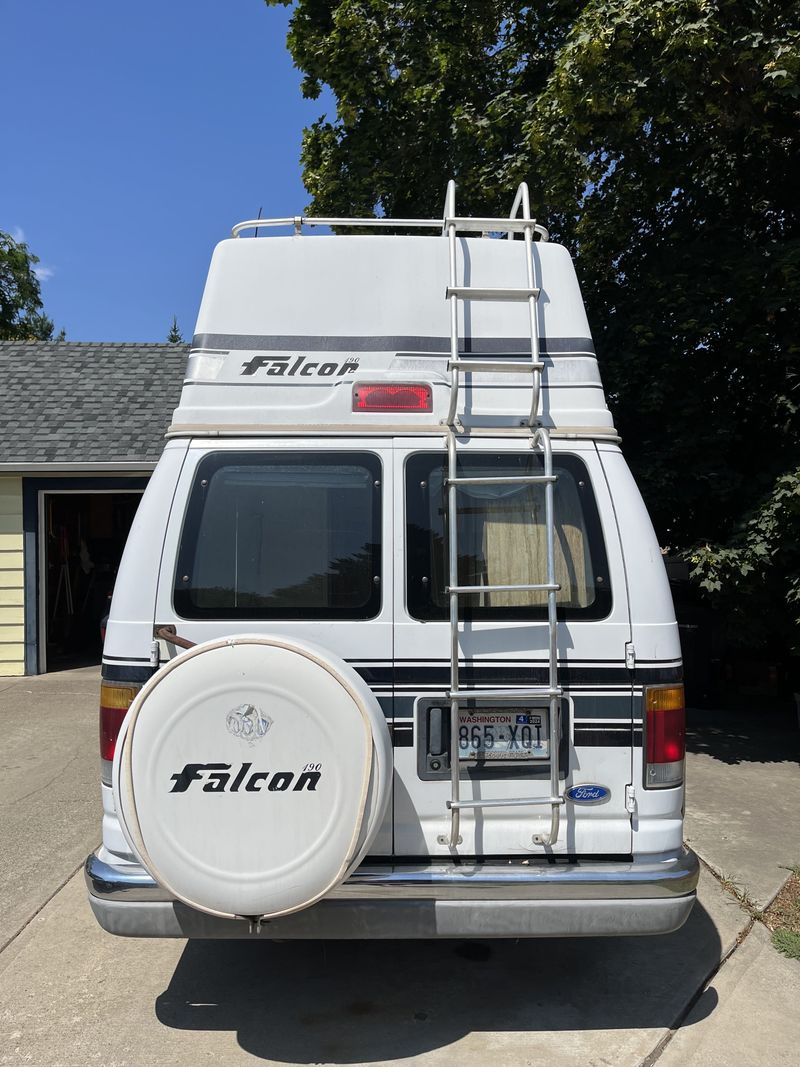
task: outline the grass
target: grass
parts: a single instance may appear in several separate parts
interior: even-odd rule
[[[800,960],[800,864],[795,864],[785,869],[790,870],[790,877],[763,916],[763,920],[771,932],[772,945],[780,952],[787,957]]]
[[[764,914],[758,905],[744,888],[732,877],[723,873],[715,875],[723,889],[730,893],[748,913],[753,920],[763,920]]]
[[[800,960],[800,933],[795,932],[783,929],[773,930],[771,937],[772,943],[775,948],[784,955],[790,958]]]

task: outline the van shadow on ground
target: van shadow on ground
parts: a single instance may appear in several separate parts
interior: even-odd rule
[[[762,710],[755,705],[751,712],[691,708],[687,710],[687,748],[689,752],[706,754],[721,762],[732,765],[743,763],[775,763],[800,762],[800,728],[795,710]]]
[[[351,1063],[400,1059],[448,1046],[470,1033],[606,1031],[673,1026],[720,958],[721,945],[715,926],[705,909],[697,903],[686,925],[676,933],[659,937],[467,942],[446,941],[318,942],[189,941],[167,988],[154,1005],[159,1022],[176,1029],[234,1031],[242,1048],[255,1056],[286,1063]],[[716,1007],[716,995],[711,989],[703,1001],[703,1018]]]

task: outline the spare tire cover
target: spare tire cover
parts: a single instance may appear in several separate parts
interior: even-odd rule
[[[244,635],[201,643],[162,668],[136,696],[119,735],[113,769],[114,790],[122,829],[135,855],[157,881],[187,905],[219,916],[278,917],[312,905],[346,878],[367,851],[384,817],[391,786],[391,745],[385,719],[376,698],[356,672],[331,652],[291,638]]]

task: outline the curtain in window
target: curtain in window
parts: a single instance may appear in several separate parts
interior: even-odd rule
[[[547,580],[544,486],[528,486],[517,490],[512,496],[486,503],[481,526],[482,552],[485,562],[485,584],[492,585],[540,583]],[[589,602],[589,586],[593,586],[587,536],[577,486],[568,475],[561,473],[555,487],[555,563],[556,581],[561,585],[556,602],[567,607],[586,607]],[[495,592],[483,594],[483,604],[496,607],[546,604],[547,594],[543,592]]]
[[[459,583],[466,585],[503,585],[544,583],[547,579],[544,485],[526,486],[486,486],[464,487],[459,492]],[[555,521],[555,559],[556,581],[561,585],[556,602],[566,607],[587,607],[592,600],[594,584],[588,538],[578,489],[570,473],[560,470],[554,491]],[[464,598],[465,606],[504,607],[545,605],[547,592],[488,592]]]

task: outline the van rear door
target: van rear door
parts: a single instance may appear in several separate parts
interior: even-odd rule
[[[308,640],[341,657],[363,676],[384,707],[391,708],[392,616],[392,453],[383,439],[301,441],[295,439],[193,441],[188,449],[169,520],[160,569],[154,625],[174,625],[178,635],[196,643],[234,634],[280,635]],[[372,854],[390,854],[392,829],[389,815],[373,846]],[[180,652],[174,646],[161,642],[162,660]]]
[[[600,786],[607,792],[598,803],[585,791],[562,806],[559,840],[549,854],[629,856],[632,849],[632,830],[625,789],[632,781],[632,674],[624,662],[630,622],[625,573],[612,503],[594,444],[571,442],[569,452],[555,451],[556,495],[556,577],[560,584],[558,633],[559,681],[564,690],[561,738],[546,738],[547,712],[519,701],[481,706],[479,698],[463,713],[459,728],[462,800],[548,797],[549,793],[549,745],[559,744],[563,791],[582,784]],[[395,440],[396,509],[403,515],[404,539],[395,567],[395,656],[394,731],[405,740],[395,751],[394,845],[396,855],[449,855],[449,725],[450,629],[448,620],[447,561],[446,455],[438,440]],[[480,486],[459,488],[459,584],[467,586],[536,584],[545,580],[542,485]],[[471,688],[522,688],[547,681],[546,593],[492,592],[465,597],[460,628],[460,685]],[[479,856],[529,855],[545,851],[532,840],[549,827],[549,807],[519,805],[462,811],[460,854]],[[460,477],[536,473],[540,460],[523,439],[490,441],[472,438],[459,447]]]

